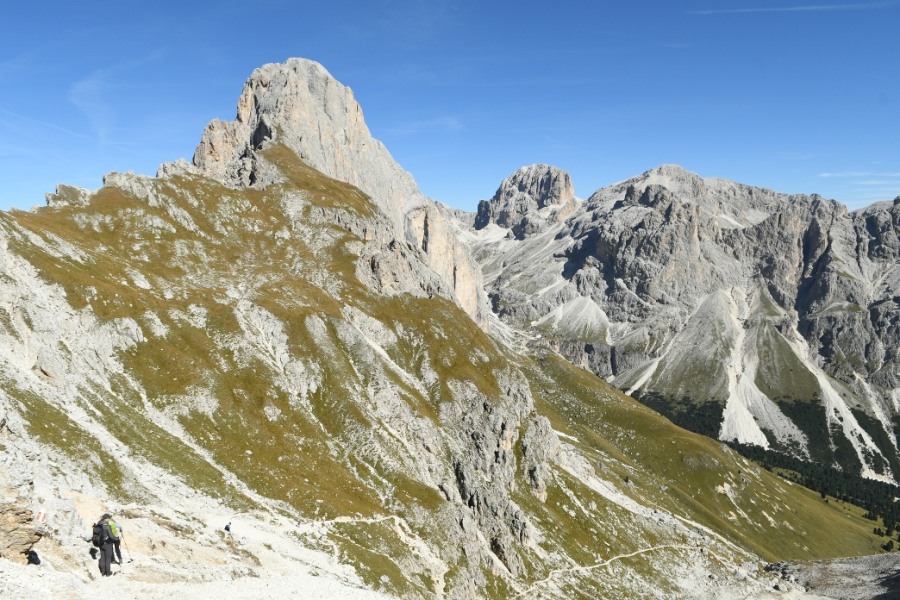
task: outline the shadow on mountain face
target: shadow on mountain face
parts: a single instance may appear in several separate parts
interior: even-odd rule
[[[896,600],[900,599],[900,568],[892,574],[885,577],[878,581],[879,586],[886,588],[885,592],[873,597],[873,600]]]

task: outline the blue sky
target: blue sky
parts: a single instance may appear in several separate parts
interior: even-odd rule
[[[720,177],[790,193],[819,193],[855,208],[900,195],[900,1],[700,0],[644,2],[479,2],[464,0],[431,0],[294,2],[275,0],[204,2],[133,1],[89,2],[18,2],[4,8],[4,32],[0,43],[0,208],[42,206],[44,194],[61,182],[95,189],[106,172],[131,170],[152,175],[161,162],[191,157],[205,124],[213,118],[233,119],[242,84],[256,66],[296,56],[317,60],[356,94],[372,132],[414,176],[425,194],[466,210],[492,195],[503,178],[522,165],[544,161],[570,171],[579,197],[663,163],[676,163],[707,177]]]

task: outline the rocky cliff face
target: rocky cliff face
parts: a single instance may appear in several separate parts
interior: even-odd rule
[[[815,196],[789,196],[721,180],[703,179],[676,166],[664,166],[597,192],[552,227],[520,227],[541,213],[539,199],[512,222],[506,216],[508,203],[498,191],[489,208],[481,205],[475,227],[467,238],[483,267],[494,311],[511,325],[539,336],[573,360],[696,430],[721,439],[762,446],[872,477],[896,480],[900,475],[895,424],[900,420],[897,323],[900,313],[896,295],[900,278],[900,255],[897,243],[900,200],[850,214],[841,204]]]
[[[557,220],[564,218],[574,207],[574,190],[569,174],[557,168],[546,165],[534,165],[520,169],[503,181],[492,199],[480,202],[475,222],[476,229],[482,229],[491,222],[509,229],[520,239],[526,235],[535,233],[541,229],[549,213],[553,214]]]

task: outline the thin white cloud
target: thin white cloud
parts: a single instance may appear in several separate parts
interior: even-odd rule
[[[882,172],[870,170],[847,170],[836,172],[825,172],[817,174],[821,178],[826,178],[831,180],[828,184],[832,189],[830,196],[843,199],[848,207],[852,209],[862,208],[875,202],[890,200],[900,195],[900,172]]]
[[[3,82],[14,77],[27,70],[31,63],[31,55],[24,55],[21,56],[0,60],[0,82]]]
[[[874,187],[880,187],[894,185],[897,183],[887,179],[864,179],[860,180],[854,182],[858,185]]]
[[[407,65],[396,70],[394,74],[395,78],[401,81],[432,85],[446,85],[448,79],[446,75],[443,75],[433,70],[427,69],[419,65]]]
[[[371,16],[363,25],[346,25],[342,29],[345,35],[357,41],[376,40],[402,46],[419,46],[430,43],[437,37],[447,34],[458,21],[459,5],[457,0],[402,0],[392,2],[380,3]]]
[[[42,71],[46,69],[44,65],[46,61],[42,60],[42,55],[45,55],[62,44],[63,42],[58,39],[54,41],[29,46],[26,52],[13,56],[4,57],[0,62],[0,83],[4,83],[9,80],[14,82],[28,76],[33,76],[38,71]]]
[[[22,130],[22,124],[36,126],[57,131],[82,140],[91,140],[89,136],[58,125],[51,122],[32,118],[10,111],[4,109],[0,109],[0,117],[5,117],[5,119],[0,119],[0,127],[5,127],[11,129],[18,130]]]
[[[74,83],[69,89],[68,98],[72,103],[84,113],[93,132],[99,142],[103,144],[108,143],[110,131],[113,129],[115,112],[107,99],[108,92],[110,88],[108,70],[101,69]]]
[[[699,10],[689,11],[690,14],[705,15],[770,13],[805,12],[842,11],[872,10],[886,8],[898,4],[894,1],[886,1],[884,2],[874,2],[850,4],[832,4],[802,5],[775,7],[758,7],[744,8]]]
[[[68,93],[68,100],[83,112],[98,142],[102,144],[111,144],[111,133],[115,130],[116,120],[116,112],[108,97],[123,78],[127,78],[128,74],[146,64],[162,58],[166,52],[165,48],[158,48],[145,57],[131,60],[112,66],[95,70],[70,86]]]
[[[842,171],[840,172],[827,172],[819,173],[818,176],[822,178],[900,178],[900,172],[885,172],[863,171]]]
[[[404,135],[428,133],[447,133],[463,130],[463,122],[459,118],[452,116],[443,116],[438,118],[406,122],[387,129],[387,132],[394,135]]]

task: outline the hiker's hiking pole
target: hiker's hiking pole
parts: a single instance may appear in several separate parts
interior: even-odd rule
[[[125,549],[125,554],[127,559],[126,562],[129,563],[133,562],[133,561],[127,548],[127,543],[125,540],[124,536],[124,532],[120,532],[122,543]]]

